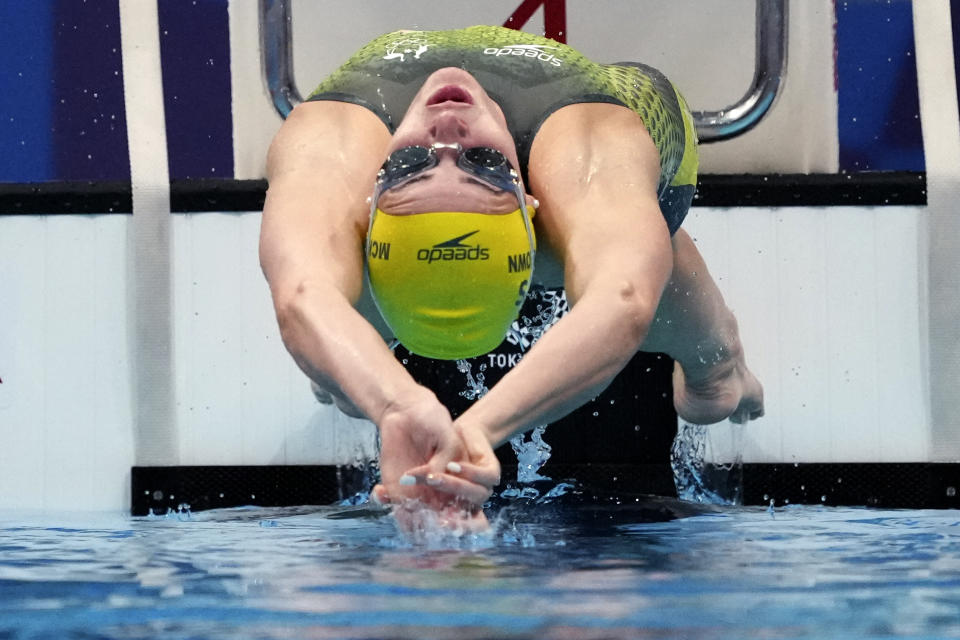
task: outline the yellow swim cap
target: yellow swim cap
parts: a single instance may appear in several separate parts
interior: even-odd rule
[[[431,358],[452,360],[484,355],[499,345],[519,311],[531,280],[535,248],[533,230],[522,208],[506,214],[443,212],[394,215],[375,209],[367,239],[367,266],[372,293],[382,315],[400,343],[413,353]]]

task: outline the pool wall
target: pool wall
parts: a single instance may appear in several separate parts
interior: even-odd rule
[[[125,136],[118,142],[106,134],[86,153],[77,152],[91,133],[76,123],[82,110],[52,117],[58,131],[74,126],[74,139],[32,139],[15,104],[0,136],[12,150],[1,178],[20,199],[5,197],[0,236],[0,508],[128,509],[131,467],[188,466],[336,465],[370,457],[375,430],[314,401],[306,380],[283,349],[257,259],[258,213],[265,149],[281,121],[266,97],[259,65],[256,4],[211,1],[199,10],[190,2],[101,1],[93,16],[68,9],[79,24],[112,24],[121,32],[122,95],[117,99],[93,86],[69,94],[61,77],[58,95],[120,100],[111,106],[95,105],[92,120],[123,120]],[[711,429],[709,455],[722,462],[738,454],[750,463],[959,462],[960,296],[954,277],[960,237],[954,202],[960,191],[960,136],[950,10],[947,3],[899,3],[900,32],[916,30],[915,87],[897,88],[898,101],[919,100],[923,144],[909,138],[909,126],[889,127],[891,91],[837,81],[847,3],[792,1],[787,85],[769,117],[742,138],[703,147],[703,174],[751,174],[845,174],[858,184],[862,168],[926,175],[925,203],[833,201],[830,206],[784,205],[711,206],[708,188],[686,222],[740,322],[749,361],[766,386],[767,416],[743,429],[721,424]],[[566,2],[567,42],[602,60],[638,59],[658,66],[682,86],[693,109],[715,109],[737,100],[749,83],[753,62],[753,2],[729,2],[721,13],[690,1],[662,3],[578,2]],[[519,1],[464,4],[455,16],[438,16],[428,3],[368,2],[344,12],[331,2],[294,2],[295,76],[303,93],[366,38],[400,26],[435,28],[504,22]],[[115,174],[93,175],[85,162],[98,151],[129,158]],[[865,119],[877,118],[874,146],[857,147]],[[881,115],[849,116],[850,105],[873,101]],[[187,82],[197,59],[210,75],[201,88]],[[208,114],[181,105],[209,89]],[[20,146],[50,158],[28,172]],[[876,96],[853,104],[843,92],[853,86]],[[878,36],[867,30],[848,44],[856,52]],[[914,63],[912,39],[907,62],[890,63],[902,78]],[[102,66],[95,60],[75,63],[114,70],[109,45]],[[542,7],[524,28],[541,31]],[[233,131],[202,124],[229,117]],[[200,39],[190,30],[203,27],[212,36]],[[79,157],[57,160],[68,147]],[[101,32],[90,31],[90,42],[105,40]],[[228,194],[239,186],[239,205]]]

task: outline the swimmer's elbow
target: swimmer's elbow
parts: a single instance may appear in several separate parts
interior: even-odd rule
[[[283,342],[289,347],[297,333],[297,328],[303,324],[307,305],[306,301],[308,288],[305,283],[301,282],[295,286],[278,287],[272,292],[277,323]]]
[[[620,327],[620,333],[631,353],[638,351],[645,339],[656,312],[657,300],[635,282],[625,279],[615,285],[613,303],[618,323]]]
[[[326,283],[309,280],[302,280],[295,283],[289,283],[273,288],[272,292],[276,317],[281,337],[288,348],[297,343],[303,332],[311,333],[324,314],[317,313],[331,304],[331,297],[335,293]]]

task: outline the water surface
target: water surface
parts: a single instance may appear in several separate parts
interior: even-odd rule
[[[787,638],[960,637],[960,511],[887,511],[827,507],[747,508],[695,507],[634,497],[579,504],[537,504],[521,500],[498,511],[494,535],[464,540],[437,539],[426,545],[413,545],[397,532],[389,516],[365,508],[233,509],[159,518],[0,513],[0,638],[539,638]]]

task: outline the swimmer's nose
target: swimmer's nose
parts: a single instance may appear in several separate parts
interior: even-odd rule
[[[430,134],[433,138],[433,142],[442,142],[446,143],[455,142],[459,142],[467,136],[468,128],[465,122],[454,113],[447,110],[436,115],[430,128]]]

